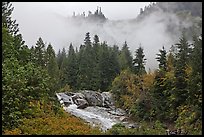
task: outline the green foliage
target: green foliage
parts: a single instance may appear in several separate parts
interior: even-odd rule
[[[108,135],[164,135],[166,134],[164,126],[161,122],[157,121],[153,123],[145,122],[141,122],[139,126],[135,128],[127,128],[123,125],[119,123],[120,124],[117,124],[113,125],[111,129],[110,129],[105,133]]]
[[[59,90],[61,93],[66,92],[72,92],[73,90],[73,88],[72,90],[70,86],[66,84],[64,87]]]
[[[34,51],[35,55],[34,53],[35,62],[36,64],[42,67],[45,67],[46,65],[46,58],[45,54],[46,56],[45,51],[45,44],[42,39],[41,36],[36,43],[35,50]]]
[[[14,9],[15,8],[11,6],[13,5],[9,2],[2,2],[2,28],[5,27],[3,28],[7,28],[9,33],[13,36],[17,34],[19,30],[18,25],[17,23],[16,25],[16,20],[12,20],[11,17],[11,15]]]
[[[29,106],[31,109],[32,117],[22,119],[22,124],[16,128],[12,130],[5,130],[4,133],[6,135],[81,135],[92,135],[101,134],[101,132],[99,129],[90,127],[86,122],[82,120],[73,116],[72,116],[60,108],[56,114],[53,109],[54,109],[53,104],[52,102],[51,102],[34,101],[30,102]]]
[[[123,46],[119,55],[119,59],[120,67],[121,70],[124,70],[130,68],[128,69],[132,69],[132,59],[133,61],[131,54],[129,50],[129,48],[126,41],[125,42]]]
[[[14,46],[13,39],[14,39],[10,33],[9,35],[8,29],[4,27],[2,27],[2,61],[3,61],[7,58],[11,58],[17,56],[18,53],[14,50]]]
[[[118,124],[113,125],[111,129],[110,129],[105,133],[108,135],[126,135],[131,134],[131,132],[125,128],[126,127],[122,124],[118,123]]]
[[[120,107],[124,107],[128,106],[131,107],[128,105],[124,105],[127,104],[125,103],[130,104],[126,102],[129,101],[131,102],[134,97],[133,98],[133,93],[135,97],[138,97],[139,93],[134,93],[135,88],[136,90],[136,85],[135,85],[138,80],[137,76],[133,75],[130,70],[125,70],[121,72],[119,76],[116,77],[112,83],[111,92],[112,92],[115,99],[116,105],[118,105]],[[130,98],[126,98],[128,97],[124,95],[132,96]]]
[[[140,47],[136,50],[135,59],[133,59],[134,70],[135,74],[141,75],[146,73],[144,65],[145,65],[145,60],[147,59],[144,58],[145,56],[143,52],[143,49],[140,44]]]
[[[167,61],[166,54],[166,50],[164,49],[164,45],[162,49],[163,50],[159,50],[160,54],[157,54],[158,57],[156,58],[159,63],[159,69],[165,71],[167,70],[167,63],[166,59]]]
[[[76,54],[72,45],[71,43],[69,47],[68,57],[64,57],[62,64],[63,62],[63,64],[60,69],[61,69],[62,76],[61,78],[62,82],[61,83],[61,87],[62,87],[67,84],[71,86],[71,88],[75,89],[77,86],[77,79],[78,67]]]
[[[3,128],[12,128],[16,126],[17,123],[18,125],[18,120],[24,115],[23,110],[27,108],[27,102],[28,102],[32,99],[40,99],[50,93],[50,86],[49,82],[50,78],[46,72],[46,71],[42,69],[39,67],[35,67],[35,65],[31,63],[26,64],[25,66],[21,66],[18,60],[14,58],[10,58],[12,59],[6,59],[2,65],[2,73],[3,77],[2,78],[3,90],[2,103],[3,101],[2,114],[3,124]],[[14,124],[10,124],[11,121]]]
[[[178,44],[172,47],[168,55],[163,47],[156,59],[159,61],[159,70],[152,73],[145,74],[145,62],[143,48],[139,47],[136,51],[135,59],[133,60],[126,41],[121,50],[115,44],[112,48],[106,42],[100,43],[99,38],[96,34],[92,43],[90,39],[90,32],[86,33],[84,41],[84,45],[81,45],[79,51],[75,50],[71,43],[67,54],[64,47],[55,57],[55,51],[50,43],[47,47],[42,38],[38,39],[36,46],[29,49],[27,45],[25,45],[21,34],[18,34],[18,25],[15,20],[10,19],[13,9],[12,4],[8,2],[3,2],[2,5],[2,129],[4,134],[100,134],[101,132],[97,129],[92,129],[82,121],[65,113],[60,107],[55,94],[56,91],[65,92],[71,92],[77,89],[86,89],[112,92],[116,102],[116,106],[125,109],[130,115],[133,120],[141,120],[139,128],[133,129],[126,129],[123,125],[119,124],[114,125],[107,133],[116,135],[133,134],[141,135],[152,134],[165,134],[165,129],[163,123],[174,124],[176,128],[180,128],[187,134],[202,134],[202,37],[194,35],[192,45],[189,44],[184,32],[183,32]],[[147,10],[143,10],[140,14],[147,14]],[[95,13],[101,15],[98,11]],[[153,8],[156,5],[152,4]]]

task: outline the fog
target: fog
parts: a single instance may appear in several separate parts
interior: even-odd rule
[[[159,12],[155,12],[139,22],[130,19],[135,19],[138,14],[140,9],[149,4],[149,2],[143,3],[132,3],[118,3],[118,5],[113,3],[89,3],[88,7],[85,3],[65,3],[67,4],[59,3],[28,3],[13,3],[14,8],[13,17],[19,23],[20,33],[22,33],[24,39],[27,45],[30,47],[35,44],[40,36],[47,44],[50,43],[52,44],[56,52],[64,47],[68,50],[69,45],[72,41],[73,47],[79,47],[83,42],[85,37],[85,33],[89,32],[93,41],[93,35],[97,34],[101,42],[106,41],[111,47],[115,44],[121,48],[124,42],[126,41],[133,55],[135,54],[135,50],[139,47],[139,43],[144,48],[145,58],[147,59],[146,68],[147,71],[150,67],[152,70],[158,67],[158,63],[155,58],[160,49],[164,46],[167,51],[170,47],[178,41],[180,34],[178,27],[181,22],[175,15]],[[103,14],[109,19],[105,23],[93,22],[88,21],[83,19],[75,20],[71,17],[73,12],[82,13],[84,10],[87,16],[88,11],[95,12],[97,6],[101,6]],[[167,28],[169,23],[174,23],[174,27],[173,27],[175,34],[169,33]],[[192,24],[184,22],[183,25],[188,26]]]

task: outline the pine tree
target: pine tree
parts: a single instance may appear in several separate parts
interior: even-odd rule
[[[91,72],[93,72],[93,68],[94,64],[93,59],[94,54],[93,53],[93,49],[92,44],[90,38],[90,34],[91,33],[87,32],[84,40],[84,45],[81,45],[80,48],[78,57],[79,65],[78,78],[77,82],[79,86],[80,89],[92,89],[91,82],[92,77],[93,73]]]
[[[109,56],[107,44],[104,41],[101,45],[101,47],[99,57],[99,62],[98,66],[99,68],[100,84],[100,89],[101,91],[105,91],[108,88],[109,84],[109,66],[110,68],[109,63]]]
[[[59,78],[59,70],[56,57],[55,56],[55,52],[51,44],[49,42],[46,53],[47,69],[49,76],[51,77],[50,82],[54,83],[53,84],[53,86],[50,95],[52,95],[56,92],[53,91],[56,91],[59,87],[58,88]]]
[[[68,84],[72,89],[76,89],[77,87],[77,74],[78,70],[77,61],[76,54],[73,47],[72,42],[69,47],[69,50],[66,64],[64,74],[66,84]]]
[[[90,34],[91,33],[87,32],[84,40],[84,44],[87,45],[91,45]]]
[[[93,51],[92,63],[93,61],[93,68],[91,81],[92,89],[96,91],[100,89],[100,81],[101,79],[99,69],[99,60],[100,50],[101,48],[99,43],[99,39],[98,35],[94,35],[93,48],[92,53]]]
[[[86,75],[84,74],[86,69],[86,63],[85,59],[84,55],[85,57],[84,51],[85,53],[85,45],[80,45],[79,53],[78,53],[77,57],[77,61],[79,65],[78,68],[78,72],[77,83],[77,87],[80,89],[84,89],[84,88],[86,85],[86,83],[84,82],[86,78]]]
[[[94,40],[93,44],[98,44],[99,43],[99,39],[98,35],[94,35]]]
[[[132,69],[132,58],[131,54],[129,50],[129,48],[126,41],[125,42],[123,46],[119,56],[120,68],[122,70],[127,69],[129,69],[127,68]]]
[[[166,59],[167,63],[166,61],[167,67],[167,71],[169,72],[174,71],[175,63],[175,58],[172,52],[170,51],[167,55],[167,61]]]
[[[41,37],[40,37],[37,42],[35,48],[35,52],[36,64],[37,64],[42,67],[45,67],[46,66],[46,62],[45,49],[45,45]]]
[[[56,78],[58,78],[59,74],[59,69],[57,63],[56,57],[55,56],[55,52],[51,44],[49,43],[48,45],[46,55],[47,53],[47,63],[48,73],[51,77]]]
[[[2,27],[4,27],[8,29],[8,31],[12,36],[17,35],[18,31],[19,31],[18,24],[16,24],[16,20],[12,20],[11,17],[11,15],[14,9],[15,8],[11,6],[13,5],[9,2],[2,2]]]
[[[156,57],[156,58],[159,63],[159,69],[165,71],[167,70],[167,66],[166,55],[166,49],[165,51],[164,47],[163,45],[162,50],[159,50],[160,54],[155,54],[159,57]]]
[[[140,44],[140,47],[136,50],[135,54],[136,52],[135,57],[135,59],[133,59],[134,71],[136,74],[141,75],[147,72],[145,70],[145,65],[144,67],[146,59],[144,58],[145,56],[143,52],[143,49]]]
[[[59,69],[62,70],[63,68],[62,67],[64,66],[64,62],[66,58],[67,54],[66,56],[66,51],[64,47],[63,48],[61,52],[59,51],[57,56],[58,64]]]
[[[190,50],[190,46],[187,41],[185,37],[184,32],[183,32],[181,37],[179,43],[175,44],[177,45],[178,53],[176,55],[175,74],[175,78],[174,85],[175,87],[173,91],[173,95],[175,99],[174,104],[175,107],[177,107],[184,103],[185,103],[187,96],[188,89],[187,88],[187,76],[186,71],[185,71],[187,67],[189,62]]]
[[[12,36],[12,40],[9,38],[12,42],[12,47],[8,47],[10,46],[8,44],[7,47],[3,47],[3,48],[12,49],[16,51],[17,52],[13,52],[13,56],[14,56],[19,60],[23,60],[20,62],[25,64],[24,60],[25,61],[29,61],[26,59],[29,58],[29,54],[30,54],[27,46],[23,44],[26,42],[24,40],[23,42],[22,35],[17,32],[19,32],[18,23],[17,25],[16,20],[12,20],[11,15],[14,9],[14,8],[10,2],[2,2],[2,32],[3,34],[6,30],[8,33],[8,34]],[[8,36],[7,37],[8,39]],[[4,56],[4,53],[3,54]]]
[[[188,102],[189,104],[198,105],[201,109],[202,105],[202,72],[202,38],[197,36],[194,36],[194,40],[192,53],[190,57],[190,63],[189,63],[191,68],[190,72],[191,72],[189,77],[188,84],[189,91],[188,96]]]
[[[64,72],[66,71],[67,56],[67,54],[65,48],[63,48],[60,56],[58,59],[58,60],[60,67],[60,87],[64,87],[66,83],[66,80]]]

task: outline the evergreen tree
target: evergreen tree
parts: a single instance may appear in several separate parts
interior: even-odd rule
[[[175,78],[174,85],[175,87],[172,94],[174,99],[174,106],[177,107],[184,103],[185,103],[187,96],[188,89],[187,88],[187,77],[186,70],[189,62],[190,50],[189,46],[190,46],[187,41],[185,37],[184,33],[182,33],[182,37],[180,39],[179,43],[175,44],[177,45],[178,53],[176,55],[175,74]]]
[[[90,38],[90,34],[91,33],[87,32],[84,40],[84,45],[82,45],[81,44],[78,58],[79,62],[79,70],[78,72],[79,76],[77,82],[80,88],[83,89],[92,89],[91,82],[90,82],[92,78],[93,66],[93,61],[92,59],[94,55],[93,54],[92,44]]]
[[[134,70],[136,74],[141,75],[145,73],[146,73],[145,68],[144,64],[145,66],[145,60],[147,59],[144,58],[145,56],[143,52],[143,48],[141,46],[136,50],[135,54],[136,52],[135,57],[135,59],[133,59]]]
[[[86,75],[84,74],[86,69],[86,62],[84,56],[85,56],[84,51],[85,53],[85,45],[80,45],[79,53],[78,53],[77,57],[77,61],[79,65],[78,68],[78,72],[77,83],[77,87],[80,89],[84,89],[84,87],[86,86],[86,82],[85,84],[84,82],[86,78]]]
[[[99,43],[99,39],[98,35],[94,35],[94,40],[93,44],[98,44]]]
[[[45,67],[46,66],[46,62],[45,49],[45,45],[41,37],[40,37],[37,42],[35,48],[35,52],[36,64],[40,65],[41,67]]]
[[[118,59],[118,53],[116,49],[112,48],[110,48],[109,53],[109,83],[110,85],[112,80],[113,81],[116,76],[120,73],[120,65]]]
[[[16,57],[17,55],[17,51],[15,52],[13,41],[13,38],[11,34],[9,34],[8,29],[4,27],[2,29],[2,61],[3,63],[6,58]]]
[[[50,78],[47,73],[47,71],[38,65],[34,64],[33,63],[32,57],[36,57],[39,61],[40,60],[39,56],[34,56],[34,48],[29,49],[26,45],[23,44],[21,34],[17,34],[18,30],[15,24],[15,20],[12,24],[12,20],[10,16],[13,9],[9,3],[3,2],[2,7],[3,14],[2,15],[2,48],[3,52],[2,73],[2,115],[2,130],[14,129],[18,128],[18,126],[22,124],[22,120],[32,117],[35,110],[33,108],[30,104],[34,101],[41,100],[45,101],[49,98],[48,93],[50,93],[52,84],[49,80]],[[1,132],[4,133],[4,131]]]
[[[165,112],[168,112],[168,106],[169,108],[168,104],[169,105],[168,103],[169,91],[167,91],[167,78],[165,77],[165,73],[162,69],[160,72],[159,70],[156,74],[153,86],[153,89],[151,94],[153,98],[152,103],[153,101],[153,106],[154,114],[157,120],[168,120],[166,119],[167,117]]]
[[[167,61],[166,59],[167,63],[166,61],[167,67],[167,71],[169,72],[174,71],[175,63],[175,58],[172,52],[170,51],[167,55]]]
[[[160,54],[155,54],[159,57],[156,57],[156,58],[159,63],[159,69],[165,71],[167,70],[167,66],[166,55],[166,49],[165,51],[164,47],[163,45],[162,50],[159,50]]]
[[[64,47],[63,46],[62,52],[59,51],[57,56],[58,60],[57,58],[58,62],[58,65],[60,70],[64,69],[62,67],[64,66],[64,62],[66,58],[67,54],[66,56],[66,51]]]
[[[55,52],[51,44],[48,44],[47,50],[46,55],[47,53],[47,62],[48,74],[53,78],[58,78],[59,74],[57,73],[59,73],[59,69],[57,63],[56,57],[55,56]]]
[[[8,46],[4,48],[10,48],[15,50],[17,52],[13,52],[13,56],[17,57],[20,61],[21,60],[23,61],[20,62],[25,64],[25,62],[22,60],[28,61],[27,59],[29,58],[29,52],[28,47],[24,45],[25,41],[23,41],[22,36],[21,34],[18,34],[19,30],[18,25],[16,22],[16,20],[12,20],[11,15],[14,9],[14,8],[10,2],[2,2],[2,28],[7,30],[6,31],[13,37],[12,39],[13,43],[12,44],[12,48],[7,45]],[[3,34],[3,31],[2,32]]]
[[[51,77],[50,82],[52,82],[53,86],[51,89],[50,96],[53,96],[56,90],[58,90],[59,86],[58,84],[59,82],[59,70],[56,57],[55,56],[55,52],[51,44],[48,44],[47,51],[46,50],[47,70],[50,77]]]
[[[123,46],[119,56],[120,68],[122,70],[127,69],[129,69],[127,68],[132,69],[132,58],[131,54],[129,50],[129,48],[126,41],[125,42]]]
[[[202,105],[202,72],[202,38],[197,36],[194,36],[194,40],[192,53],[190,57],[190,63],[189,63],[191,68],[190,70],[190,74],[188,82],[189,93],[188,94],[188,100],[187,100],[189,104],[198,105],[201,109]]]
[[[13,5],[9,2],[2,2],[2,27],[7,28],[9,33],[10,33],[12,36],[17,35],[18,31],[19,31],[18,24],[16,24],[16,20],[12,20],[11,17],[11,15],[14,9],[15,8],[11,6]]]
[[[108,48],[105,42],[104,42],[101,44],[101,48],[99,56],[99,62],[98,67],[99,67],[100,83],[100,89],[101,91],[105,91],[108,88],[109,84],[109,66],[110,68],[109,63],[109,57]]]
[[[87,45],[91,45],[90,34],[91,33],[87,32],[84,40],[84,44]]]
[[[76,54],[73,47],[72,42],[69,47],[68,57],[67,57],[64,75],[65,77],[66,84],[68,84],[72,89],[76,89],[77,87],[77,74],[78,70],[77,61]]]
[[[64,87],[66,83],[66,78],[64,77],[66,77],[64,72],[66,71],[66,67],[67,63],[66,65],[67,61],[67,54],[65,50],[65,48],[63,48],[60,56],[58,59],[60,67],[60,87]]]
[[[92,52],[93,51],[92,63],[93,61],[93,68],[91,81],[92,89],[97,91],[98,90],[100,89],[100,81],[101,79],[99,69],[99,59],[101,48],[99,43],[99,39],[98,35],[94,35],[93,48]]]

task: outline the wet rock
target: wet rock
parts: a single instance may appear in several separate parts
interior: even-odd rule
[[[77,100],[80,99],[84,99],[85,101],[85,96],[81,93],[74,93],[76,94],[72,95],[73,102],[76,104],[77,104]],[[88,102],[87,101],[87,103],[88,103]]]
[[[64,104],[66,107],[70,105],[70,104],[74,104],[73,103],[72,97],[69,96],[64,93],[58,93],[57,96],[60,101],[60,103]]]
[[[56,93],[58,99],[62,104],[66,106],[67,107],[63,107],[66,111],[74,115],[83,119],[92,125],[96,125],[100,127],[104,131],[111,128],[114,124],[119,123],[124,123],[125,127],[133,128],[137,127],[133,124],[129,124],[129,120],[127,120],[127,115],[125,111],[119,108],[115,108],[111,93],[107,92],[99,93],[101,92],[92,91],[88,90],[84,90],[82,91],[78,91],[75,93]]]
[[[109,107],[113,105],[113,103],[112,94],[109,92],[102,92],[101,95],[103,99],[103,103],[102,106],[105,107],[109,108]]]
[[[128,117],[124,116],[122,116],[118,119],[123,122],[128,120]]]
[[[68,96],[72,96],[76,94],[75,93],[69,92],[65,92],[64,94]]]
[[[85,98],[87,101],[90,107],[91,106],[102,106],[103,102],[103,98],[100,93],[95,91],[90,91],[86,90],[81,93],[85,96]]]
[[[116,108],[108,112],[114,115],[121,116],[127,115],[125,114],[127,113],[123,110],[119,108]]]
[[[131,123],[130,125],[129,123],[127,127],[130,128],[138,128],[139,126],[135,123]]]
[[[80,99],[80,98],[76,100],[77,104],[76,102],[77,106],[77,108],[82,109],[86,108],[88,106],[88,102],[84,99]]]

